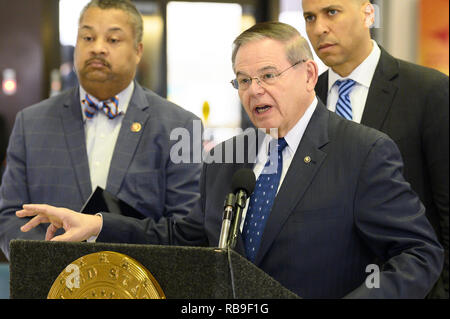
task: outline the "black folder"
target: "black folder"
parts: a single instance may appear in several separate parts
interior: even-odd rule
[[[135,218],[142,219],[146,217],[127,203],[109,192],[97,186],[95,190],[90,196],[83,206],[80,212],[85,214],[108,213],[118,214]]]

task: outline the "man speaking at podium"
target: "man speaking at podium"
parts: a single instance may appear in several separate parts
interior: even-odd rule
[[[157,222],[149,218],[142,223],[116,215],[105,213],[100,216],[82,215],[67,209],[41,205],[26,205],[16,215],[20,217],[36,216],[21,229],[26,232],[41,223],[50,223],[47,234],[48,240],[81,241],[93,236],[103,242],[143,243],[200,246],[217,246],[221,229],[224,197],[231,192],[230,177],[241,168],[250,166],[258,180],[245,209],[236,250],[287,288],[304,298],[424,298],[437,279],[443,266],[443,251],[425,214],[425,209],[401,174],[402,160],[396,145],[385,134],[347,120],[329,111],[315,95],[315,87],[318,77],[318,69],[307,43],[295,29],[285,24],[275,22],[257,24],[244,32],[235,40],[232,61],[236,78],[231,82],[237,90],[244,108],[255,126],[266,132],[277,132],[276,137],[266,134],[259,142],[257,161],[240,163],[204,163],[201,181],[201,198],[188,216],[163,219]],[[367,267],[372,267],[376,262],[380,269],[379,287],[370,287],[365,284]],[[55,230],[62,227],[66,230],[65,234],[54,237]],[[214,153],[227,148],[222,144],[214,149]],[[270,170],[272,164],[276,164],[275,172]],[[240,135],[233,140],[239,145]]]
[[[24,203],[37,202],[66,207],[79,211],[95,189],[99,186],[129,205],[141,215],[158,219],[163,216],[188,213],[199,196],[200,163],[174,163],[169,159],[170,146],[177,141],[170,141],[170,132],[175,128],[182,127],[192,133],[194,120],[200,121],[195,115],[141,87],[134,79],[143,51],[143,23],[141,15],[129,0],[92,0],[81,13],[74,57],[76,71],[80,86],[25,109],[18,114],[10,141],[6,169],[0,191],[0,246],[9,259],[9,243],[11,239],[45,239],[46,227],[39,227],[25,234],[18,230],[25,220],[18,220],[14,214]]]

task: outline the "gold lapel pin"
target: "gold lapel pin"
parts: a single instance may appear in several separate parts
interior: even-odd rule
[[[131,126],[131,131],[137,133],[138,131],[139,133],[142,128],[142,125],[138,122],[134,122]]]
[[[311,162],[311,157],[310,156],[306,156],[304,159],[304,162],[307,164]]]

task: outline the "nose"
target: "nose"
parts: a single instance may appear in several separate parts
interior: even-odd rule
[[[262,94],[265,92],[265,88],[264,88],[262,83],[260,79],[256,77],[251,79],[253,80],[252,81],[249,88],[248,89],[251,93],[256,94]]]
[[[92,44],[91,48],[91,52],[95,55],[104,55],[106,54],[108,50],[107,49],[106,41],[105,41],[101,39],[96,39]]]
[[[320,36],[324,34],[328,34],[330,30],[328,24],[326,20],[321,18],[318,16],[317,15],[316,19],[314,31],[315,35]]]

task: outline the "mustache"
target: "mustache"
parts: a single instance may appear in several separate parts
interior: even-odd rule
[[[85,66],[89,65],[91,62],[96,61],[96,62],[100,62],[104,65],[109,68],[110,66],[110,65],[103,57],[99,56],[95,56],[89,59],[85,62]]]

